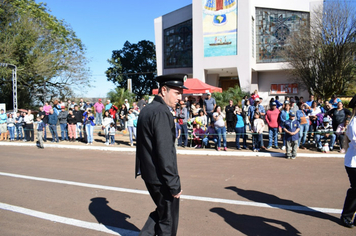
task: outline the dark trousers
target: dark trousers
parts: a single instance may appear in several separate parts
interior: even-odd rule
[[[351,187],[348,189],[344,204],[343,210],[341,215],[351,221],[354,220],[354,216],[356,211],[356,168],[352,168],[348,167],[345,166],[349,179]]]
[[[153,235],[164,236],[175,236],[177,233],[179,214],[179,198],[174,198],[169,191],[168,187],[161,185],[156,185],[145,182],[147,188],[153,200],[157,207],[155,211],[151,213],[148,218],[139,235],[142,236],[149,236]]]
[[[207,125],[208,125],[212,122],[214,121],[213,116],[213,112],[207,112]]]
[[[234,121],[226,121],[227,125],[227,132],[234,132],[235,130],[235,126]]]
[[[247,142],[247,137],[246,133],[245,126],[239,128],[235,128],[236,136],[236,141],[235,139],[236,147],[238,150],[240,147],[240,137],[244,138],[243,139],[243,147],[245,148],[247,147],[246,140]]]
[[[28,141],[34,141],[34,129],[33,124],[26,124],[25,127],[25,139]]]
[[[253,149],[260,149],[261,147],[261,140],[263,140],[263,138],[262,134],[254,134],[252,135],[253,141]]]
[[[57,129],[57,125],[52,125],[51,123],[49,126],[50,133],[51,131],[52,138],[52,142],[57,142],[59,141],[58,136]]]
[[[179,126],[181,126],[181,134],[178,141],[178,146],[182,146],[184,141],[184,146],[188,147],[186,146],[188,146],[188,131],[187,124],[183,124]]]

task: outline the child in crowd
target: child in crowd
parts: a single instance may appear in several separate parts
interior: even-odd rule
[[[43,141],[43,135],[45,127],[45,125],[41,119],[41,117],[39,116],[36,118],[38,123],[37,124],[37,135],[38,143],[38,147],[42,149],[44,148]]]
[[[292,110],[289,114],[289,120],[286,120],[283,124],[283,132],[285,132],[286,148],[286,157],[289,159],[295,159],[297,154],[297,150],[298,146],[299,138],[300,125],[299,121],[295,119],[295,114]]]
[[[263,137],[262,133],[265,125],[263,120],[260,117],[260,112],[255,112],[254,116],[253,125],[253,151],[256,152],[260,151],[261,145],[261,141]]]
[[[115,143],[115,134],[116,130],[115,125],[116,124],[112,123],[110,125],[109,131],[110,141],[110,145],[114,145]]]
[[[202,142],[203,137],[204,139],[205,132],[201,127],[199,123],[197,123],[196,126],[196,128],[193,133],[193,140],[195,144],[195,148],[201,148]]]
[[[333,149],[334,143],[335,145],[336,136],[334,133],[332,125],[330,125],[330,120],[328,117],[324,117],[323,119],[323,123],[319,126],[317,126],[316,133],[316,141],[318,150],[320,150],[321,152],[322,146],[322,140],[323,138],[326,142],[327,139],[330,139],[329,146],[329,150],[332,151]]]
[[[347,118],[344,123],[341,123],[338,127],[337,126],[336,133],[339,139],[340,144],[340,148],[339,152],[341,153],[345,153],[344,142],[344,140],[346,129],[350,122],[350,118]]]

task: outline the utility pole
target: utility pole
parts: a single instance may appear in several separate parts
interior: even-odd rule
[[[4,63],[0,63],[0,67],[6,67],[12,69],[12,76],[13,94],[13,110],[16,114],[18,109],[17,102],[17,67],[15,65]]]

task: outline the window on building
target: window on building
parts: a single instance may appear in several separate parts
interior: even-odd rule
[[[292,11],[280,10],[276,9],[256,8],[256,17],[255,15],[256,23],[256,63],[265,63],[282,62],[287,60],[279,56],[278,52],[282,50],[286,45],[286,40],[291,33],[298,31],[301,26],[309,24],[310,15],[308,12]]]
[[[192,67],[192,19],[187,21],[179,24],[164,30],[164,68],[179,68]]]
[[[254,59],[255,55],[255,21],[253,17],[252,18],[252,27],[251,25],[252,29],[252,56]]]

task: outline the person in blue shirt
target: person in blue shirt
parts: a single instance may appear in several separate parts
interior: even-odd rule
[[[278,109],[282,106],[284,105],[279,101],[279,97],[277,94],[275,97],[274,103],[275,101],[276,105],[277,109]]]
[[[309,100],[305,103],[310,107],[311,107],[314,100],[314,95],[310,95]]]
[[[40,119],[42,118],[38,116],[37,119],[36,117],[38,123],[37,124],[37,135],[38,143],[38,147],[42,149],[44,148],[43,141],[43,135],[45,127],[45,123]]]
[[[338,95],[334,94],[333,94],[330,101],[329,102],[332,106],[334,108],[338,108],[338,103],[341,102],[341,99],[336,96]]]
[[[5,139],[6,141],[7,135],[7,116],[4,112],[4,109],[1,109],[0,114],[0,130],[1,136],[0,141],[4,140]]]
[[[57,114],[53,109],[50,109],[49,113],[48,118],[49,129],[52,135],[52,141],[50,142],[59,142],[57,130],[58,115]]]
[[[239,150],[241,150],[240,143],[240,137],[244,138],[243,139],[243,149],[247,149],[246,141],[247,139],[245,122],[245,118],[246,116],[243,110],[236,105],[235,107],[234,114],[234,122],[235,126],[236,138],[235,142],[236,144],[236,148]]]
[[[298,120],[295,119],[295,113],[290,111],[289,116],[289,120],[285,121],[283,125],[283,130],[285,133],[285,139],[287,144],[286,153],[286,157],[289,159],[295,159],[297,154],[299,135],[300,126]]]

